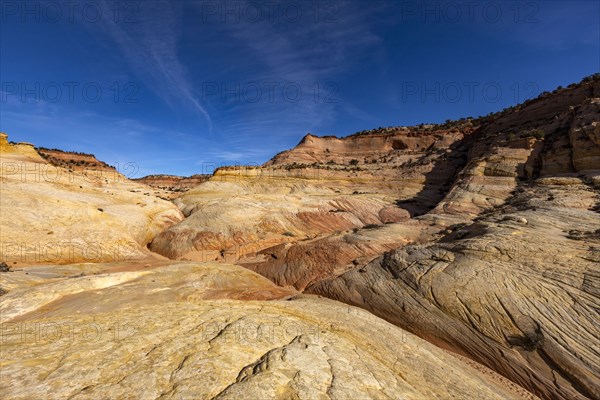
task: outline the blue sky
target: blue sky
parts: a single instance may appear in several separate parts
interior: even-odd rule
[[[70,2],[2,1],[0,33],[0,130],[8,133],[11,140],[32,142],[37,145],[88,152],[111,164],[136,163],[140,174],[165,173],[184,175],[207,172],[221,165],[263,163],[279,151],[292,147],[308,132],[319,135],[344,135],[381,126],[408,125],[483,115],[523,101],[544,91],[567,85],[600,70],[600,1],[468,1],[464,2],[380,1],[155,1],[108,1]]]

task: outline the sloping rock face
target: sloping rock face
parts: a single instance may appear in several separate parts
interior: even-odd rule
[[[160,235],[150,244],[152,249],[171,258],[206,257],[217,260],[230,259],[264,275],[278,284],[360,306],[428,340],[492,368],[545,399],[600,398],[598,365],[600,342],[598,311],[600,307],[599,244],[600,220],[600,77],[596,76],[489,117],[433,127],[399,128],[341,139],[307,136],[296,148],[278,155],[261,169],[219,171],[210,180],[178,199],[177,203],[188,218]]]
[[[451,191],[436,207],[436,212],[474,216],[491,207],[499,206],[510,197],[512,192],[520,182],[541,176],[576,172],[600,169],[600,144],[598,137],[599,124],[600,78],[535,99],[511,112],[499,115],[480,128],[476,135],[472,135],[468,164],[460,172]]]
[[[448,194],[430,213],[417,219],[436,233],[424,245],[408,245],[366,264],[358,263],[344,273],[344,254],[352,254],[353,248],[347,239],[326,238],[323,242],[337,242],[335,255],[323,269],[331,272],[329,278],[322,279],[323,273],[315,274],[313,250],[299,244],[278,255],[279,265],[273,269],[268,261],[247,265],[281,284],[290,283],[301,289],[360,306],[439,345],[468,356],[499,372],[544,398],[598,398],[600,373],[598,366],[600,337],[598,314],[600,303],[598,265],[600,221],[599,215],[600,145],[598,138],[600,105],[597,80],[544,99],[540,99],[513,114],[508,114],[479,129],[469,153],[469,159]],[[547,108],[552,118],[540,112]]]
[[[408,220],[413,215],[425,212],[435,206],[449,188],[456,169],[465,163],[467,148],[463,146],[464,137],[473,131],[472,122],[466,121],[453,128],[406,131],[383,135],[376,141],[386,151],[379,153],[379,146],[368,153],[362,152],[360,161],[356,151],[349,156],[330,157],[334,150],[327,152],[329,144],[319,144],[323,154],[322,163],[302,164],[279,164],[282,154],[261,168],[221,168],[205,183],[183,194],[174,201],[188,218],[157,236],[150,245],[151,249],[170,258],[206,261],[220,260],[235,262],[275,245],[310,240],[345,231]],[[304,148],[307,144],[334,140],[311,137],[304,138],[300,147]],[[396,149],[390,144],[402,140],[406,141],[408,146]],[[303,153],[292,157],[296,160],[304,158]],[[396,244],[406,242],[401,238],[396,238]]]
[[[600,227],[598,213],[589,210],[597,203],[597,189],[593,192],[579,177],[555,178],[511,198],[517,207],[493,210],[478,220],[446,234],[437,241],[423,245],[410,245],[387,254],[360,268],[315,283],[308,291],[360,306],[441,346],[470,357],[499,372],[544,398],[597,398],[600,394],[598,385],[600,374],[598,366],[600,331],[598,327],[600,242],[598,235]]]
[[[448,398],[513,399],[524,398],[514,390],[430,344],[362,310],[312,296],[297,296],[293,290],[278,287],[259,275],[238,266],[188,263],[72,265],[28,268],[28,276],[22,271],[4,273],[11,289],[1,303],[2,333],[0,389],[6,399],[28,399],[52,395],[58,398],[129,398],[260,399],[264,398],[329,399],[367,398],[396,399]]]
[[[64,168],[73,172],[75,171],[80,172],[102,171],[109,172],[118,172],[114,167],[99,160],[92,154],[65,151],[57,149],[51,149],[40,147],[35,149],[40,156],[53,166]]]
[[[600,303],[598,265],[600,221],[599,215],[600,145],[598,134],[600,123],[600,91],[597,80],[536,101],[514,113],[509,113],[482,127],[473,135],[467,164],[458,175],[450,191],[431,212],[416,219],[434,233],[427,244],[409,245],[364,264],[357,259],[351,267],[344,256],[354,253],[354,245],[347,234],[340,240],[331,236],[312,246],[298,244],[279,255],[276,269],[269,260],[247,265],[283,285],[289,283],[301,289],[360,306],[439,345],[468,356],[499,372],[544,398],[598,398],[600,371],[598,367],[600,337],[598,314]],[[314,249],[331,247],[331,241],[336,243],[334,255],[323,268],[315,265]],[[420,242],[428,241],[421,235]]]
[[[28,265],[42,263],[62,263],[114,261],[145,258],[151,255],[145,246],[155,235],[184,217],[172,203],[142,193],[145,187],[130,181],[114,170],[96,170],[92,173],[71,170],[51,165],[36,152],[32,145],[22,144],[14,145],[7,142],[7,135],[0,136],[0,163],[1,167],[0,206],[0,254],[2,261],[12,265]]]

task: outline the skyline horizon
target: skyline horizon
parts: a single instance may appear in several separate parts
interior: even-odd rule
[[[546,95],[550,95],[562,90],[566,90],[573,86],[579,85],[589,80],[600,76],[600,72],[582,77],[580,80],[572,82],[566,86],[560,85],[551,90],[545,90],[534,97],[489,113],[485,115],[473,116],[473,115],[450,119],[438,122],[424,122],[413,125],[395,125],[374,127],[366,130],[352,132],[342,135],[338,135],[330,133],[323,134],[314,132],[306,132],[299,136],[299,141],[294,145],[288,148],[282,149],[274,153],[265,160],[260,162],[241,164],[228,163],[225,161],[218,164],[212,161],[207,161],[202,163],[201,171],[186,175],[160,172],[160,171],[147,174],[126,176],[129,179],[135,180],[153,176],[168,176],[186,178],[192,177],[196,175],[211,175],[220,168],[228,167],[241,168],[247,167],[251,168],[255,167],[259,167],[270,161],[280,153],[292,149],[302,143],[303,139],[309,135],[321,138],[330,137],[334,137],[338,139],[342,139],[366,132],[384,129],[405,128],[418,128],[423,125],[428,126],[439,126],[448,123],[454,123],[466,120],[474,120],[483,119],[490,116],[504,112],[518,106],[524,105],[542,98]],[[122,164],[130,166],[136,164],[136,171],[140,170],[139,165],[134,161],[126,161],[122,160],[113,164],[104,160],[92,152],[90,153],[76,149],[71,149],[43,146],[27,140],[14,141],[10,138],[14,137],[10,132],[0,131],[0,134],[4,134],[8,136],[9,142],[17,144],[30,144],[36,149],[55,150],[67,153],[79,154],[91,156],[97,159],[98,161],[103,162],[114,168],[119,172],[118,166]],[[206,166],[210,167],[205,170]]]
[[[581,0],[566,4],[556,1],[518,1],[509,3],[490,0],[467,2],[402,0],[398,2],[375,0],[366,8],[351,0],[338,2],[279,0],[267,3],[232,0],[225,3],[209,0],[170,2],[162,0],[117,2],[94,0],[83,3],[32,1],[5,1],[0,8],[1,85],[0,90],[0,130],[12,133],[11,137],[44,146],[91,152],[111,164],[134,158],[145,174],[161,172],[186,176],[194,173],[204,164],[261,164],[279,151],[294,146],[306,132],[341,137],[380,126],[407,126],[487,115],[600,71],[600,3]]]

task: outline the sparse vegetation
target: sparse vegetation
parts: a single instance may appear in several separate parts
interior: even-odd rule
[[[536,129],[534,129],[528,132],[528,135],[535,138],[540,140],[544,138],[545,136],[545,132],[542,130],[538,128]]]
[[[374,229],[380,227],[380,225],[376,224],[368,224],[364,226],[364,229]]]
[[[600,229],[598,229],[594,231],[588,231],[572,230],[568,231],[567,239],[582,241],[587,240],[600,240]]]
[[[1,262],[0,265],[0,272],[10,272],[11,270],[9,266],[4,262]]]

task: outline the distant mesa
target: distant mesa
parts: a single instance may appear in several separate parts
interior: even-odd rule
[[[133,179],[133,180],[147,185],[154,188],[177,193],[184,192],[206,181],[210,178],[210,175],[204,174],[197,174],[186,177],[182,176],[168,175],[157,174]]]
[[[71,151],[66,151],[58,149],[51,149],[43,147],[37,147],[36,150],[47,162],[54,166],[66,168],[72,171],[94,170],[99,171],[117,172],[115,167],[97,159],[93,154]]]

